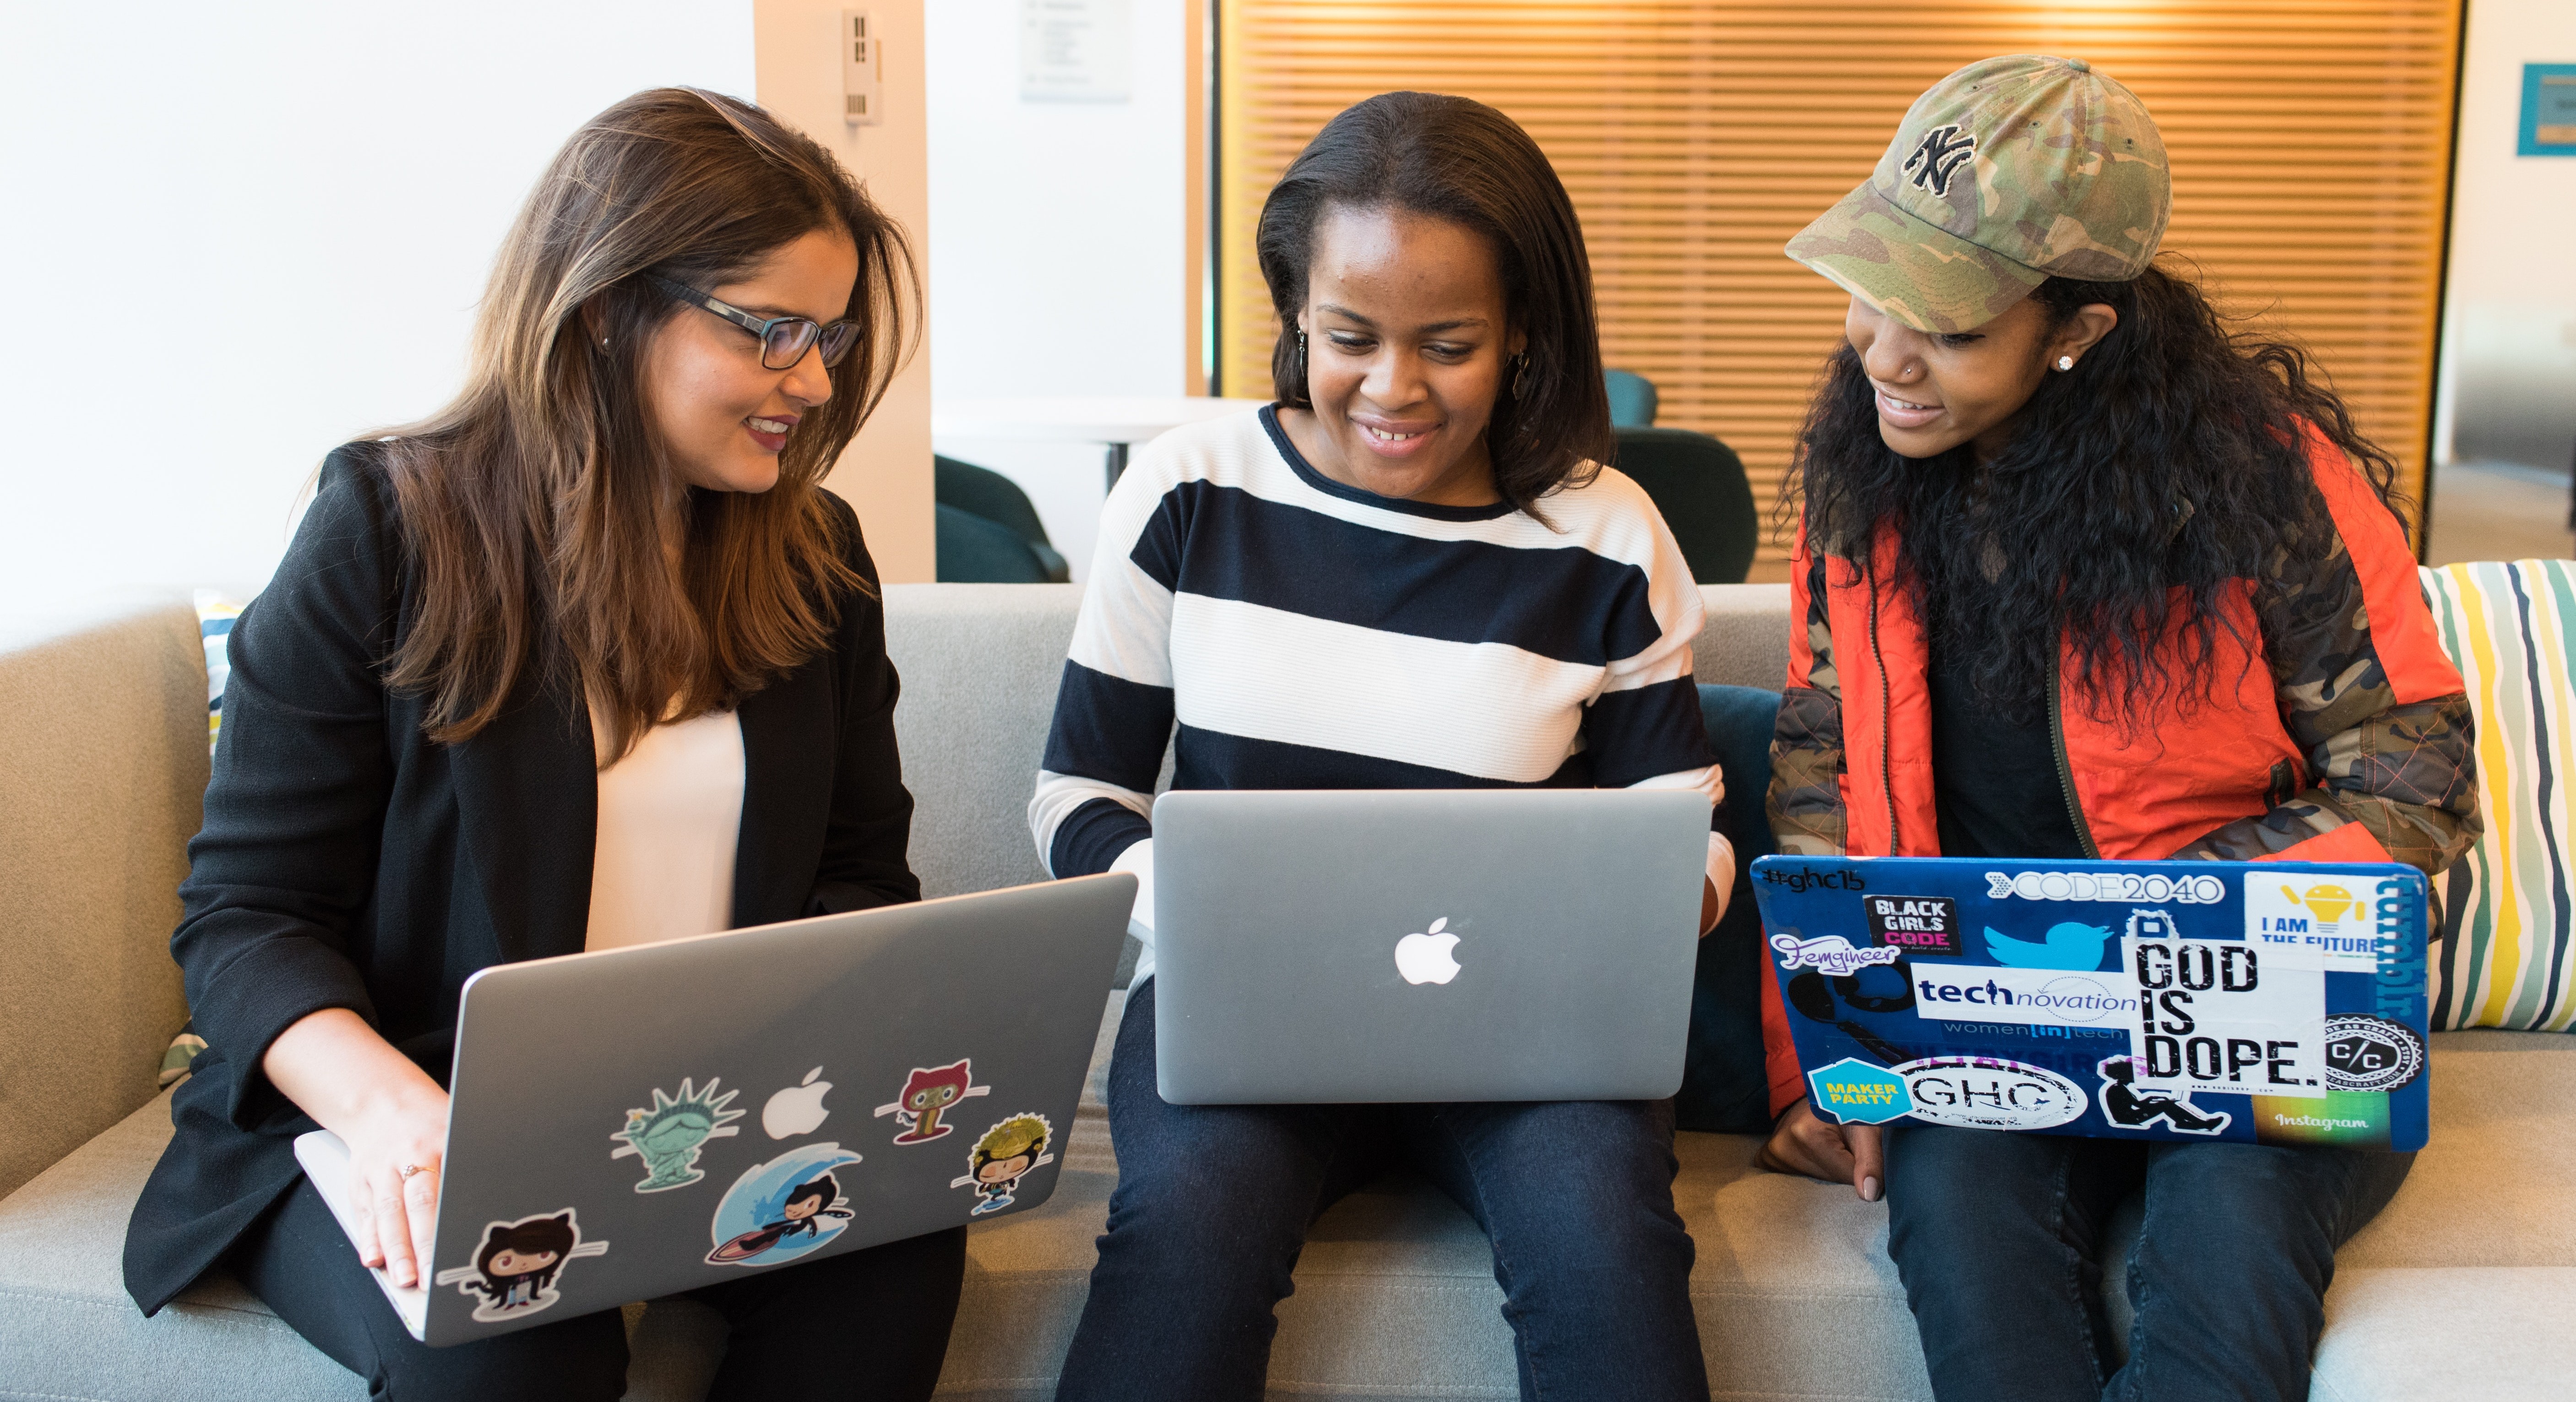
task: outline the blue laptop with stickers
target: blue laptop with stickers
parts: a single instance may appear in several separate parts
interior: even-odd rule
[[[1774,855],[1752,867],[1766,946],[1816,1112],[1830,1122],[1911,1123],[2164,1142],[2213,1140],[2411,1150],[2427,1140],[2426,878],[2395,864],[2018,861],[1936,858],[1816,859]]]

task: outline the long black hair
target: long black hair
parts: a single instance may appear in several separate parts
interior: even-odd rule
[[[2362,435],[2299,346],[2228,329],[2196,282],[2154,265],[2129,283],[2050,278],[2032,294],[2058,327],[2089,303],[2116,310],[2118,325],[2068,372],[2047,372],[2005,447],[1981,465],[1966,444],[1930,460],[1901,457],[1880,439],[1872,386],[1848,344],[1834,354],[1797,448],[1790,489],[1815,547],[1871,569],[1874,533],[1891,526],[1903,541],[1895,586],[1914,590],[1933,644],[1969,679],[1980,701],[2026,724],[2045,709],[2064,636],[2071,644],[2088,713],[2102,719],[2194,704],[2211,686],[2221,629],[2220,594],[2245,579],[2267,588],[2287,562],[2331,549],[2332,529],[2306,457],[2305,435],[2311,427],[2348,455],[2395,515],[2397,463]]]
[[[1599,347],[1591,276],[1578,216],[1560,180],[1534,140],[1504,113],[1465,97],[1394,91],[1366,99],[1335,116],[1287,169],[1264,202],[1255,237],[1259,264],[1282,326],[1273,354],[1274,395],[1284,405],[1309,409],[1306,356],[1295,320],[1307,298],[1315,228],[1327,208],[1391,208],[1445,220],[1472,230],[1492,247],[1503,280],[1508,318],[1528,339],[1520,364],[1508,367],[1486,433],[1498,495],[1533,516],[1536,499],[1564,485],[1583,485],[1614,448]]]

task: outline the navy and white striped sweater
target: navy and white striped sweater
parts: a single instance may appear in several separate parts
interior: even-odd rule
[[[1134,869],[1146,878],[1137,920],[1150,929],[1150,805],[1168,741],[1175,746],[1173,787],[1207,789],[1618,786],[1687,787],[1722,796],[1691,676],[1691,645],[1704,613],[1686,564],[1645,492],[1615,470],[1543,500],[1548,525],[1508,506],[1446,507],[1384,498],[1329,480],[1305,462],[1267,409],[1175,430],[1141,452],[1109,495],[1029,817],[1042,858],[1056,877]],[[1712,833],[1709,872],[1721,895],[1732,884],[1733,854]]]

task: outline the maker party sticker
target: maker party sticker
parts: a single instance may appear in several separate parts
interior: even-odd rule
[[[557,1279],[572,1259],[606,1254],[609,1242],[582,1240],[575,1208],[568,1207],[556,1213],[488,1223],[472,1265],[438,1272],[435,1284],[456,1286],[460,1293],[478,1302],[470,1318],[487,1323],[516,1319],[544,1311],[560,1301]]]
[[[2044,1068],[2006,1059],[1972,1056],[1936,1056],[1902,1063],[1891,1069],[1905,1081],[1913,1117],[1932,1123],[1965,1128],[2026,1131],[2054,1128],[2081,1118],[2091,1100],[2085,1090],[2067,1078]]]
[[[1905,1116],[1915,1108],[1905,1079],[1887,1068],[1851,1057],[1809,1072],[1812,1102],[1818,1113],[1833,1122],[1879,1124]]]

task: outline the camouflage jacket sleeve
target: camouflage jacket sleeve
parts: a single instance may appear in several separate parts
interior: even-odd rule
[[[1776,725],[1766,809],[1779,853],[1823,857],[1842,855],[1846,849],[1846,820],[1840,780],[1845,768],[1841,695],[1826,600],[1824,555],[1802,551],[1801,569],[1793,580],[1793,628],[1803,629],[1803,637],[1792,639],[1792,660]]]
[[[2471,712],[2464,693],[2401,703],[2375,646],[2360,575],[2339,532],[2321,559],[2281,566],[2255,591],[2258,615],[2287,730],[2305,754],[2310,787],[2281,801],[2269,813],[2228,823],[2174,854],[2181,859],[2250,860],[2272,855],[2347,824],[2360,824],[2392,858],[2433,874],[2449,866],[2479,835]]]

